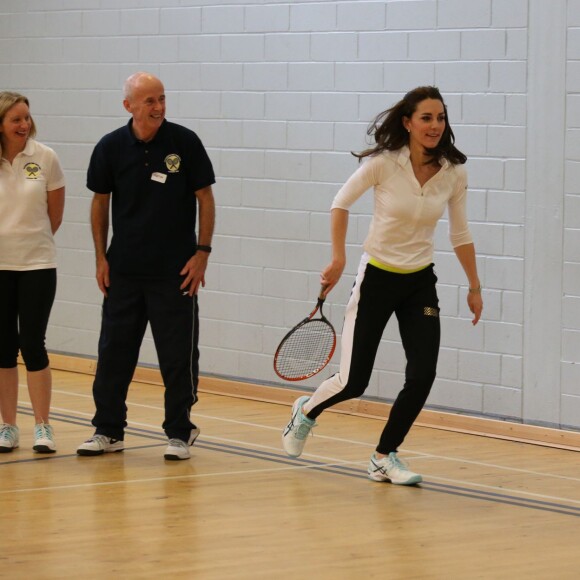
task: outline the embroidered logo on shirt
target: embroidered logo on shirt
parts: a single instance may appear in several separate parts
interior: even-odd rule
[[[165,162],[166,166],[169,173],[175,173],[179,172],[180,167],[181,159],[177,154],[171,154],[165,157]]]
[[[30,179],[35,180],[39,178],[40,176],[41,169],[39,165],[33,162],[29,162],[24,166],[24,170],[26,174],[26,179]]]
[[[438,311],[436,308],[430,307],[424,307],[424,315],[427,316],[438,317],[439,315]]]

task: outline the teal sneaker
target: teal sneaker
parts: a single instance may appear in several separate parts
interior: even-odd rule
[[[293,405],[291,420],[285,428],[282,437],[282,441],[284,449],[289,456],[295,458],[299,457],[302,453],[306,440],[312,429],[317,425],[315,421],[306,417],[302,412],[303,405],[309,400],[309,396],[302,396],[295,401]]]
[[[52,426],[48,425],[43,422],[42,423],[36,424],[34,428],[34,441],[33,450],[38,453],[52,453],[56,452],[56,446],[54,438],[54,432]]]
[[[368,475],[371,480],[382,482],[388,482],[399,485],[414,485],[422,482],[422,476],[409,470],[406,464],[398,458],[396,452],[391,452],[389,455],[378,460],[373,452],[368,467]]]
[[[12,451],[19,446],[19,428],[15,425],[6,424],[2,424],[0,427],[0,453],[7,453]]]

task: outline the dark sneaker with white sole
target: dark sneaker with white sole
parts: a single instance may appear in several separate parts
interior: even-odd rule
[[[124,450],[124,441],[115,439],[101,434],[96,434],[86,441],[77,448],[77,454],[81,456],[92,456],[101,455],[105,453],[120,452]]]

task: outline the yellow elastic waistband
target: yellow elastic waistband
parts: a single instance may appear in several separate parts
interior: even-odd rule
[[[429,265],[413,269],[403,269],[387,265],[371,257],[368,262],[368,263],[382,270],[394,273],[403,274],[409,274],[421,271],[429,267]]]

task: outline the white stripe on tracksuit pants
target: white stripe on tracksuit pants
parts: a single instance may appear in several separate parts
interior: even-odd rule
[[[346,310],[342,334],[340,371],[322,383],[303,407],[303,411],[310,419],[315,419],[326,409],[340,402],[362,396],[368,385],[373,368],[375,357],[386,325],[392,314],[396,315],[407,361],[404,386],[396,398],[376,450],[383,454],[397,451],[425,403],[435,378],[440,339],[440,325],[438,299],[435,286],[437,281],[432,264],[419,272],[399,274],[381,269],[368,263],[369,257],[366,253],[362,257],[354,286]]]

